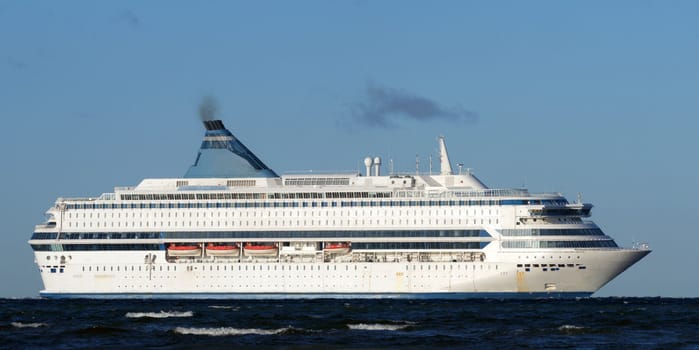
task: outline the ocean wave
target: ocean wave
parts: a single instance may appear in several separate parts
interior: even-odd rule
[[[347,324],[347,328],[354,330],[367,330],[386,331],[384,330],[394,331],[403,329],[409,326],[409,324],[383,324],[379,323],[371,324],[360,323],[358,324]]]
[[[83,328],[77,329],[70,332],[77,335],[86,336],[105,336],[118,334],[128,332],[128,330],[123,328],[99,325],[90,326]]]
[[[14,327],[19,328],[35,328],[44,327],[48,325],[44,323],[27,323],[17,322],[13,322],[10,324]]]
[[[237,306],[236,306],[216,305],[212,305],[207,307],[217,309],[231,309],[235,311],[237,311],[241,308]]]
[[[559,331],[566,332],[573,332],[583,330],[588,328],[586,327],[578,326],[574,325],[570,325],[566,324],[559,327],[558,328]]]
[[[159,318],[180,317],[192,317],[194,312],[190,311],[181,312],[175,311],[161,311],[159,312],[128,312],[124,317],[131,318]]]
[[[176,333],[188,335],[198,335],[219,336],[242,335],[275,335],[289,330],[291,328],[284,328],[265,330],[267,329],[245,329],[228,327],[212,328],[194,328],[178,327],[173,330]]]

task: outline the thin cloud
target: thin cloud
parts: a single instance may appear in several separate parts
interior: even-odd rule
[[[8,65],[17,70],[21,70],[27,68],[28,66],[27,62],[22,61],[10,56],[9,56],[5,58]]]
[[[431,99],[404,90],[382,86],[369,81],[366,87],[364,100],[350,105],[350,117],[354,122],[370,126],[389,128],[397,127],[401,121],[408,120],[426,121],[437,120],[459,122],[475,122],[478,118],[477,113],[465,109],[461,106],[446,107]]]

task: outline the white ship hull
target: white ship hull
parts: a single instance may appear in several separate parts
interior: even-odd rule
[[[406,297],[410,298],[431,297],[441,298],[458,297],[577,297],[590,295],[628,267],[646,255],[649,251],[615,250],[562,251],[527,251],[526,254],[545,256],[556,255],[551,259],[527,259],[520,253],[498,254],[494,261],[454,262],[350,262],[341,263],[303,262],[284,263],[264,261],[257,262],[220,259],[207,262],[165,262],[165,254],[156,254],[155,263],[144,263],[144,256],[151,252],[132,252],[118,257],[120,261],[108,261],[94,253],[75,252],[71,254],[70,261],[63,265],[58,265],[56,272],[47,269],[41,273],[46,288],[40,292],[42,296],[59,297],[151,297],[157,298],[180,297],[272,298],[344,297]],[[540,267],[544,264],[555,265],[558,270]],[[46,260],[46,254],[37,254],[37,260]],[[523,267],[537,261],[539,267]]]

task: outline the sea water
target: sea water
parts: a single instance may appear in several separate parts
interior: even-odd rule
[[[530,348],[534,349],[573,348],[589,349],[602,348],[699,348],[699,299],[633,298],[584,298],[568,300],[553,299],[525,300],[473,299],[465,300],[384,300],[380,299],[344,300],[160,300],[77,300],[9,299],[0,300],[0,349],[89,349],[120,348],[185,349],[191,348],[212,349],[260,348],[311,349],[378,349],[439,347],[444,348]]]

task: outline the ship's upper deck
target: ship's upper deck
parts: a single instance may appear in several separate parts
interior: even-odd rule
[[[146,179],[134,187],[115,187],[114,193],[105,193],[98,197],[88,198],[59,198],[58,202],[86,201],[137,200],[246,200],[269,199],[333,199],[356,198],[407,198],[423,199],[483,198],[504,200],[515,199],[545,199],[566,201],[561,193],[531,193],[525,189],[502,189],[476,188],[468,186],[440,186],[439,181],[454,183],[467,182],[469,178],[461,175],[433,176],[426,175],[416,176],[403,175],[397,176],[366,177],[354,174],[341,175],[303,175],[283,176],[279,178],[257,178],[235,179],[218,178],[196,179]]]
[[[114,193],[106,193],[97,198],[59,198],[58,202],[94,200],[112,201],[129,200],[218,200],[297,199],[340,198],[499,198],[497,199],[538,198],[566,201],[560,193],[531,194],[525,189],[490,189],[469,171],[462,172],[461,165],[457,174],[452,171],[444,138],[440,136],[440,170],[438,174],[393,174],[380,176],[380,157],[364,159],[366,173],[357,172],[330,174],[318,173],[286,174],[279,176],[225,128],[220,120],[204,121],[206,132],[195,161],[183,178],[146,179],[134,187],[116,187]]]

